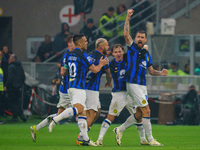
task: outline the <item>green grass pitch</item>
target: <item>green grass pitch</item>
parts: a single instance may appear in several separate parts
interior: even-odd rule
[[[119,124],[112,124],[105,135],[103,143],[103,147],[95,147],[81,146],[77,146],[75,142],[79,131],[78,127],[76,123],[72,123],[61,125],[57,125],[53,128],[53,132],[51,133],[48,132],[48,128],[46,127],[40,130],[37,137],[37,142],[33,144],[31,137],[29,128],[31,125],[39,123],[41,119],[30,119],[25,123],[20,122],[13,124],[4,124],[0,125],[0,150],[69,150],[95,149],[98,150],[132,150],[132,149],[137,150],[170,150],[178,149],[179,150],[195,150],[200,149],[200,126],[173,126],[159,125],[153,124],[152,126],[153,132],[153,136],[160,142],[164,144],[164,146],[160,147],[145,146],[141,146],[139,142],[139,138],[138,133],[135,126],[131,127],[124,132],[122,140],[122,146],[118,146],[115,141],[115,137],[112,131],[114,127],[119,126]],[[90,138],[95,141],[97,140],[101,125],[99,124],[94,124],[89,133]]]

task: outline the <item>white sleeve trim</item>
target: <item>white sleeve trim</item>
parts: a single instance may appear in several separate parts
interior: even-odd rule
[[[129,48],[133,43],[135,41],[132,41],[131,44],[126,44]]]

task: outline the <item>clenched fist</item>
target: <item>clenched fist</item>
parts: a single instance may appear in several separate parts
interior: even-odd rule
[[[128,9],[127,12],[127,17],[131,17],[134,12],[134,10],[130,9]]]

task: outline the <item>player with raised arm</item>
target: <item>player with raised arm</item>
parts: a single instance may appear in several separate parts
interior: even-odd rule
[[[154,70],[152,66],[152,61],[150,53],[145,49],[143,49],[143,47],[147,40],[147,35],[145,31],[139,31],[136,33],[135,42],[134,42],[129,33],[129,24],[130,18],[134,12],[135,11],[130,9],[127,11],[127,15],[124,27],[124,35],[126,43],[128,47],[127,58],[128,67],[126,71],[126,83],[127,91],[130,96],[133,100],[136,106],[137,106],[137,110],[139,110],[142,112],[142,116],[143,124],[149,145],[154,146],[162,146],[162,144],[158,142],[154,139],[152,135],[152,131],[150,119],[150,110],[147,99],[148,101],[146,82],[146,78],[145,76],[147,69],[149,73],[150,74],[154,76],[166,76],[168,72],[165,68],[161,71]],[[116,133],[115,131],[116,136],[121,137],[121,136],[123,132],[119,127],[115,129]],[[121,141],[121,139],[118,140]]]
[[[69,96],[67,91],[68,79],[68,75],[66,75],[62,74],[62,70],[64,69],[64,65],[66,61],[66,57],[68,53],[74,49],[75,47],[73,40],[73,35],[69,35],[66,39],[66,42],[68,46],[67,50],[63,57],[62,62],[61,71],[62,79],[61,84],[59,88],[59,103],[57,104],[58,112],[55,114],[50,115],[42,121],[37,125],[34,125],[30,127],[31,134],[33,142],[36,142],[36,138],[38,131],[42,128],[46,126],[51,122],[52,118],[59,114],[63,112],[66,108],[71,107],[71,104]]]
[[[136,129],[138,129],[140,137],[141,140],[143,145],[148,144],[146,139],[144,130],[142,126],[141,119],[141,112],[138,111],[137,114],[135,108],[131,99],[128,95],[126,90],[125,71],[127,68],[127,63],[126,58],[122,58],[127,54],[124,55],[124,49],[122,45],[120,44],[116,44],[112,47],[111,52],[114,57],[114,61],[113,59],[110,64],[110,68],[114,84],[114,87],[112,91],[112,98],[111,103],[109,109],[109,113],[107,117],[103,122],[100,131],[98,139],[95,143],[99,146],[103,146],[103,138],[108,129],[113,121],[114,121],[115,117],[119,115],[125,106],[127,108],[131,115],[129,122],[131,122],[131,125],[127,124],[127,128],[129,127],[134,124],[135,124],[140,127]],[[121,141],[120,141],[116,143],[120,146],[121,145]]]
[[[53,127],[57,124],[56,123],[63,119],[68,118],[74,115],[78,115],[78,126],[83,136],[83,141],[82,145],[95,146],[97,146],[94,142],[89,139],[87,132],[86,109],[85,111],[85,107],[86,98],[85,83],[85,77],[86,69],[89,68],[92,72],[96,73],[100,71],[102,67],[109,63],[107,58],[101,58],[98,66],[95,66],[90,60],[87,54],[82,51],[88,50],[87,49],[87,45],[88,43],[86,38],[84,35],[80,34],[81,35],[75,35],[73,39],[76,48],[68,54],[67,59],[66,66],[65,64],[66,70],[68,66],[69,74],[68,93],[70,97],[73,107],[69,108],[65,110],[59,115],[53,118],[51,123],[49,125],[49,132],[52,132]]]

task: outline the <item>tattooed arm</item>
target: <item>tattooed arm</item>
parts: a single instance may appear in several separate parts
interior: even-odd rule
[[[124,27],[124,37],[127,45],[130,45],[133,41],[133,40],[130,35],[129,32],[129,26],[130,18],[134,11],[135,10],[130,9],[127,11],[127,15]]]
[[[148,71],[150,75],[155,76],[167,76],[168,72],[168,70],[164,69],[161,71],[154,70],[152,66],[150,66],[149,68],[148,66]]]

